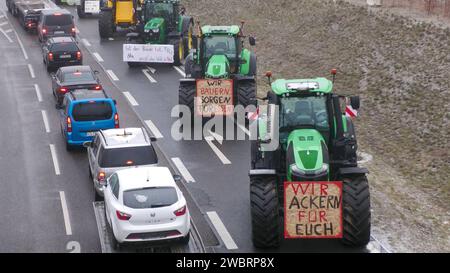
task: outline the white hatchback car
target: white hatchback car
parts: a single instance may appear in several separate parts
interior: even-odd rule
[[[122,243],[130,243],[160,241],[179,241],[185,244],[189,243],[190,225],[190,217],[186,201],[181,191],[176,184],[174,178],[168,168],[164,167],[137,167],[117,171],[108,178],[104,191],[105,212],[107,221],[113,233],[112,240],[113,248],[118,249]]]

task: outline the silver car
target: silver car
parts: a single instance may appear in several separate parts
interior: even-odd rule
[[[152,141],[157,139],[149,137],[144,128],[121,128],[119,129],[102,130],[97,132],[92,142],[87,142],[83,145],[86,147],[89,161],[89,173],[94,185],[95,193],[95,201],[101,201],[103,198],[103,188],[108,177],[118,170],[134,167],[143,166],[156,166],[158,163],[157,155],[152,145]]]

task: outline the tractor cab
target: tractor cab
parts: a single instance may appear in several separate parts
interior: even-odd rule
[[[174,31],[177,29],[177,25],[179,13],[179,5],[178,1],[156,1],[150,0],[146,1],[143,7],[143,17],[145,24],[144,28],[146,32],[147,31],[157,32],[162,31],[161,27],[166,27],[170,31]]]

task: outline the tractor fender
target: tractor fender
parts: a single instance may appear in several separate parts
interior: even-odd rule
[[[368,169],[363,167],[346,167],[344,168],[340,168],[338,171],[338,176],[359,175],[369,174],[367,173],[369,173]]]
[[[183,35],[188,32],[190,23],[191,24],[194,24],[194,21],[192,17],[188,16],[182,16],[181,19],[181,23],[179,31],[181,34],[182,35]]]
[[[257,176],[276,176],[276,174],[277,174],[275,169],[254,169],[249,171],[249,175],[250,177]]]
[[[195,84],[196,83],[196,79],[192,78],[182,78],[178,81],[180,81],[180,83],[184,83],[187,84],[191,83]]]

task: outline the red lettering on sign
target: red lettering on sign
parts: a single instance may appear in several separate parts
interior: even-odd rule
[[[320,187],[320,191],[321,193],[319,194],[324,195],[328,195],[327,191],[328,187],[328,185],[326,184],[321,184]]]
[[[327,222],[326,215],[326,211],[319,211],[319,214],[320,222]]]

